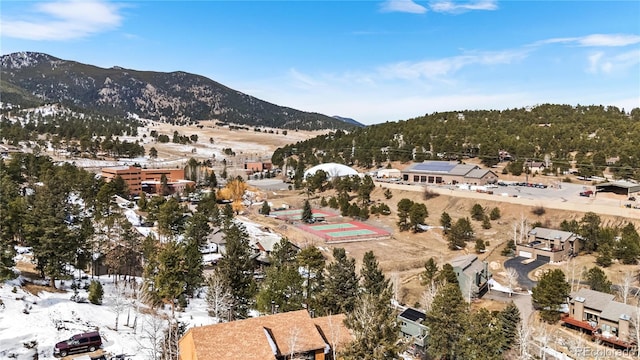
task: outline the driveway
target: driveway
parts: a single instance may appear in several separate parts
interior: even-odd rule
[[[546,261],[542,260],[536,260],[532,262],[528,263],[522,263],[530,259],[524,257],[515,257],[505,261],[504,266],[506,268],[514,268],[519,275],[518,282],[522,288],[530,290],[536,285],[536,282],[532,280],[528,277],[528,274],[535,269],[547,263]]]

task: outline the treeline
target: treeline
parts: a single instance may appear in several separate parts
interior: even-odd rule
[[[277,149],[271,159],[274,164],[281,166],[292,157],[301,158],[310,165],[326,162],[353,164],[363,167],[383,166],[390,161],[422,161],[428,159],[460,160],[467,157],[478,157],[487,166],[495,165],[501,160],[499,151],[507,151],[514,161],[534,160],[539,161],[550,160],[553,164],[553,171],[569,169],[574,162],[579,171],[586,176],[601,174],[608,165],[617,178],[640,178],[640,159],[637,155],[640,150],[636,140],[640,135],[640,108],[635,108],[628,113],[615,107],[554,105],[547,104],[534,107],[507,110],[446,112],[430,114],[409,120],[373,125],[347,133],[341,130]],[[614,165],[606,162],[610,158],[616,158]]]
[[[94,158],[100,150],[111,156],[131,158],[144,155],[144,148],[138,141],[132,142],[120,140],[119,136],[137,136],[137,128],[142,124],[136,120],[93,114],[80,113],[66,109],[50,114],[44,114],[38,111],[28,110],[17,116],[13,114],[12,118],[17,118],[21,120],[12,120],[4,114],[0,118],[0,132],[4,141],[17,147],[20,142],[32,142],[34,147],[42,149],[46,148],[50,145],[54,150],[63,150],[76,155],[84,153]]]

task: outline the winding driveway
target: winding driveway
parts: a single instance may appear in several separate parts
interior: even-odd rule
[[[523,263],[530,259],[523,257],[515,257],[505,261],[504,266],[506,268],[514,268],[518,274],[518,283],[525,289],[531,290],[535,286],[537,282],[530,279],[528,274],[535,269],[547,263],[546,261],[542,260],[537,260],[527,263]]]

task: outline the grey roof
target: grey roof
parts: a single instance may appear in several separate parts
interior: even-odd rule
[[[477,256],[472,254],[468,254],[470,255],[465,255],[454,258],[450,263],[454,268],[461,268],[463,271],[471,265],[477,258]]]
[[[476,165],[462,164],[459,164],[449,172],[449,174],[454,175],[458,175],[465,176],[471,172],[471,171],[480,168]]]
[[[540,238],[548,240],[554,240],[558,239],[562,242],[567,242],[565,241],[578,237],[574,233],[570,232],[552,229],[540,227],[536,227],[529,231],[529,235],[535,235],[536,238]]]
[[[618,322],[622,318],[628,320],[635,317],[636,308],[630,305],[615,301],[610,301],[601,312],[600,317],[611,321]]]
[[[465,177],[470,178],[478,178],[478,179],[482,178],[489,173],[493,173],[491,170],[487,169],[482,169],[478,168],[469,172]]]
[[[476,165],[460,164],[456,162],[444,161],[423,161],[425,162],[412,164],[403,170],[403,172],[418,172],[428,174],[435,174],[452,175],[465,176],[473,170],[480,168]]]
[[[608,304],[613,301],[614,295],[596,291],[589,289],[583,288],[574,293],[571,297],[574,301],[584,299],[584,307],[600,311],[603,311]]]
[[[626,189],[630,192],[636,192],[640,191],[640,184],[630,182],[626,181],[617,181],[613,182],[608,182],[596,185],[596,189],[606,188],[613,187],[617,187]]]
[[[451,173],[449,172],[459,164],[457,162],[441,161],[425,161],[421,163],[416,163],[412,164],[403,171],[413,171],[433,173],[440,173],[444,174]]]

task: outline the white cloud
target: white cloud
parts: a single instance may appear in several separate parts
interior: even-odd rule
[[[320,86],[322,83],[314,79],[310,76],[302,73],[298,71],[294,68],[289,70],[289,75],[292,80],[295,87],[299,88],[308,89]]]
[[[431,60],[416,62],[402,62],[381,66],[378,70],[383,77],[390,78],[408,79],[427,78],[431,79],[440,78],[451,75],[464,67],[471,65],[484,65],[507,64],[523,59],[527,56],[527,52],[523,50],[508,50],[499,52],[487,52],[470,54],[457,56],[435,60]]]
[[[387,0],[381,4],[381,11],[386,12],[401,12],[417,14],[423,14],[427,12],[427,8],[414,2],[413,0]]]
[[[572,44],[585,47],[623,47],[640,43],[640,36],[632,34],[592,34],[586,36],[578,37],[554,38],[540,41],[533,45],[535,45],[559,43]]]
[[[30,9],[34,14],[22,19],[14,19],[2,18],[1,31],[3,35],[8,37],[32,40],[66,40],[80,38],[101,32],[117,28],[122,23],[122,17],[119,13],[119,6],[98,0],[85,1],[77,0],[68,0],[43,3],[37,3]]]
[[[461,2],[455,2],[447,0],[442,1],[434,1],[429,4],[429,8],[434,12],[451,13],[461,13],[469,11],[482,10],[487,11],[498,10],[497,0],[481,0]]]
[[[601,51],[590,54],[587,58],[589,65],[587,69],[587,72],[595,74],[601,73],[606,74],[623,71],[633,66],[640,64],[640,49],[630,51],[610,56]]]

